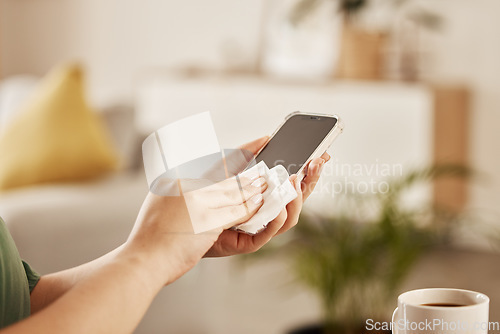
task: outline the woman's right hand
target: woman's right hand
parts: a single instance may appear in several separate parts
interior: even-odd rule
[[[133,229],[122,251],[138,256],[151,262],[153,274],[158,274],[158,279],[163,280],[163,284],[168,284],[174,281],[193,267],[213,245],[224,229],[247,221],[256,213],[263,203],[262,194],[267,187],[265,180],[257,175],[249,178],[240,178],[239,183],[234,177],[205,188],[187,193],[182,196],[161,196],[149,193],[144,201]],[[217,226],[209,231],[194,235],[193,224],[203,227]]]

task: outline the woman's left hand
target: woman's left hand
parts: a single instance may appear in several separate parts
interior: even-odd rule
[[[215,243],[205,255],[205,257],[217,257],[249,253],[257,251],[274,237],[287,231],[297,224],[303,203],[312,192],[320,176],[323,165],[330,159],[330,155],[325,152],[321,157],[310,162],[307,169],[307,173],[300,185],[295,175],[290,176],[290,181],[293,183],[298,194],[297,198],[288,204],[273,221],[271,221],[263,231],[255,235],[250,235],[231,230],[226,230],[222,232]],[[244,145],[240,148],[253,152],[255,155],[265,143],[266,144],[270,137],[264,137]]]

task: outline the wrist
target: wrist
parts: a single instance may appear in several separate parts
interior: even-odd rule
[[[131,271],[137,275],[138,280],[147,286],[155,290],[160,290],[163,286],[169,282],[169,274],[166,269],[159,256],[149,251],[135,247],[127,242],[121,248],[116,257],[116,260],[126,263],[131,269]]]

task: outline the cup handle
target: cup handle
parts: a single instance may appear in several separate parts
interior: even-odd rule
[[[398,332],[398,328],[397,324],[398,322],[397,315],[398,311],[398,307],[396,307],[393,313],[392,318],[392,334],[399,334]]]

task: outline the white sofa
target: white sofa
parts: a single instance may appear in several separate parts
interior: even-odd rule
[[[7,225],[23,257],[42,273],[48,273],[74,266],[98,257],[123,242],[130,231],[147,189],[142,172],[128,171],[82,183],[40,186],[16,190],[0,195],[0,213]]]
[[[42,274],[66,268],[95,258],[123,241],[132,225],[137,212],[148,189],[141,168],[140,142],[141,138],[134,124],[134,111],[132,107],[116,105],[106,108],[99,113],[124,162],[124,168],[120,171],[93,180],[71,183],[37,185],[15,189],[7,192],[0,192],[0,215],[5,221],[23,257],[30,261]],[[0,108],[1,119],[5,120],[22,99],[24,91],[30,91],[36,83],[35,78],[21,77],[0,85]]]

